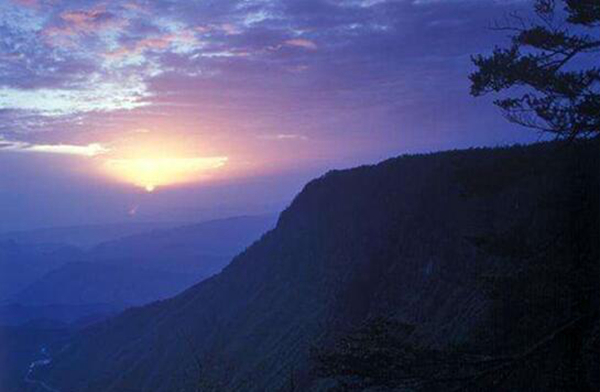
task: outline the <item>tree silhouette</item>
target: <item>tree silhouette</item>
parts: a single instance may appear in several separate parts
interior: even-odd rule
[[[496,28],[511,32],[511,44],[507,47],[496,47],[490,56],[477,55],[471,58],[478,70],[470,75],[472,95],[477,96],[510,90],[517,93],[504,95],[494,101],[500,107],[509,121],[555,135],[559,138],[570,139],[592,137],[600,133],[600,2],[596,0],[561,0],[562,7],[557,7],[555,0],[536,0],[534,4],[536,19],[534,23],[518,15],[512,15],[511,23]]]

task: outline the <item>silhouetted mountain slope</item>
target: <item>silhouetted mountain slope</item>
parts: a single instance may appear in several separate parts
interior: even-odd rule
[[[494,149],[481,149],[394,158],[376,165],[329,173],[309,183],[280,217],[276,227],[238,256],[219,274],[204,281],[173,298],[134,309],[85,330],[36,375],[63,392],[104,391],[196,391],[199,377],[217,390],[268,391],[286,387],[291,373],[304,390],[317,387],[307,370],[309,345],[325,343],[369,316],[385,314],[416,327],[414,334],[421,344],[438,347],[464,342],[490,322],[490,301],[481,277],[522,267],[509,253],[485,252],[472,240],[525,225],[527,235],[510,240],[521,249],[554,238],[550,227],[559,227],[570,216],[550,200],[565,200],[569,206],[576,205],[579,192],[598,189],[598,146],[597,142],[566,147],[550,144]],[[581,171],[594,183],[586,190],[569,180]],[[204,365],[201,374],[196,367],[196,356]]]

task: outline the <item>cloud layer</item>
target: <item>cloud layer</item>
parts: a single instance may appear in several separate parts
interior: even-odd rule
[[[98,143],[93,143],[85,145],[55,144],[38,144],[16,141],[9,141],[0,138],[0,152],[4,151],[23,152],[58,154],[92,157],[108,153],[110,150],[106,147]]]
[[[9,120],[25,115],[60,116],[126,111],[151,107],[155,113],[176,106],[194,105],[201,113],[220,111],[242,118],[251,114],[271,119],[273,109],[294,115],[300,111],[383,108],[391,110],[418,100],[426,101],[441,93],[464,92],[468,56],[486,47],[488,35],[481,32],[494,17],[515,8],[514,2],[494,0],[426,1],[403,0],[361,1],[290,0],[284,1],[255,0],[199,1],[101,1],[11,0],[1,4],[0,34],[4,37],[0,44],[0,109],[12,113]],[[12,125],[26,131],[27,126],[17,121]]]
[[[223,171],[231,180],[219,189],[236,189],[231,195],[204,187],[207,197],[174,195],[155,205],[156,210],[169,205],[186,220],[189,214],[178,209],[183,205],[210,211],[241,211],[248,214],[266,204],[284,206],[307,179],[332,168],[372,162],[400,153],[524,141],[524,133],[507,125],[488,100],[469,97],[467,74],[472,70],[470,55],[489,51],[506,37],[487,28],[494,20],[514,11],[525,12],[531,2],[518,0],[146,0],[0,0],[0,212],[6,225],[43,224],[47,211],[39,200],[54,200],[57,204],[50,224],[89,220],[117,219],[119,211],[130,211],[131,205],[121,206],[122,200],[131,197],[87,177],[76,188],[63,165],[93,161],[64,156],[105,156],[101,159],[118,158],[121,152],[142,138],[161,140],[155,144],[166,150],[169,139],[177,139],[190,157],[229,157]],[[172,211],[159,216],[175,217]],[[257,181],[254,189],[246,181]],[[85,214],[98,210],[96,217]],[[26,193],[26,199],[13,196]]]

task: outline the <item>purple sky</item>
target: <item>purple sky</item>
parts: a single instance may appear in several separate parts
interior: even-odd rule
[[[47,226],[144,220],[195,221],[222,216],[282,210],[306,181],[331,169],[370,163],[402,153],[532,141],[536,135],[508,124],[488,100],[469,97],[470,54],[487,53],[506,37],[488,26],[510,12],[531,8],[526,0],[318,0],[272,1],[268,0],[130,1],[0,0],[0,231]],[[166,149],[173,143],[178,152],[203,158],[227,157],[226,165],[199,181],[150,192],[97,174],[103,161],[120,158],[143,143]]]

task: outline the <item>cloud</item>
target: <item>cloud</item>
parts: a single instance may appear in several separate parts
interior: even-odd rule
[[[49,43],[56,45],[76,45],[77,40],[82,36],[89,35],[97,35],[108,30],[122,28],[128,24],[128,20],[117,16],[111,12],[99,7],[94,9],[86,10],[68,10],[61,13],[57,24],[48,27],[42,31],[42,35],[46,38]]]
[[[106,57],[110,59],[116,59],[143,54],[146,51],[152,51],[163,52],[169,50],[176,52],[185,53],[200,44],[194,33],[190,30],[183,30],[175,33],[168,33],[152,37],[144,38],[137,41],[129,47],[124,45],[113,51],[106,53]]]
[[[243,129],[251,139],[266,129],[286,129],[289,134],[311,136],[318,132],[341,132],[346,129],[398,128],[415,128],[397,108],[418,101],[425,107],[453,91],[466,91],[469,56],[491,47],[491,33],[483,28],[491,18],[510,10],[498,0],[441,1],[391,0],[346,0],[335,2],[322,0],[190,2],[72,1],[40,1],[40,8],[15,11],[0,3],[0,59],[0,91],[0,131],[43,127],[42,122],[74,119],[71,127],[61,123],[61,129],[92,129],[90,121],[100,132],[110,120],[115,128],[149,124],[148,116],[160,114],[184,118],[198,118],[230,133],[229,127]],[[73,46],[59,47],[42,39],[44,34],[70,42]],[[281,135],[267,137],[273,140],[286,140],[294,137]],[[469,15],[469,23],[457,23],[465,15]]]
[[[285,42],[286,45],[291,46],[299,47],[310,50],[316,50],[318,46],[314,42],[307,39],[300,38],[296,38],[294,39],[290,39],[286,41]]]
[[[308,137],[298,134],[287,134],[282,133],[278,134],[274,134],[264,135],[259,136],[259,138],[269,140],[285,141],[286,140],[308,140]]]
[[[39,152],[58,154],[76,155],[87,156],[91,157],[107,153],[110,150],[98,143],[92,143],[90,144],[81,146],[79,145],[58,144],[56,145],[32,145],[26,149],[26,151]]]
[[[37,0],[13,0],[13,2],[21,6],[31,8],[37,8],[39,5],[39,1]]]
[[[11,141],[0,139],[0,151],[32,152],[39,153],[59,154],[92,157],[104,154],[110,151],[108,148],[99,143],[93,143],[85,145],[57,144],[36,144],[18,141]]]
[[[129,110],[147,105],[144,100],[149,94],[143,81],[138,77],[132,76],[122,80],[111,80],[98,73],[91,73],[88,80],[92,86],[86,89],[51,88],[27,89],[0,87],[0,109],[8,109],[21,110],[40,113],[49,116],[58,116],[84,112],[101,111]]]
[[[233,35],[240,34],[242,31],[239,27],[232,23],[224,23],[216,27],[228,35]]]

